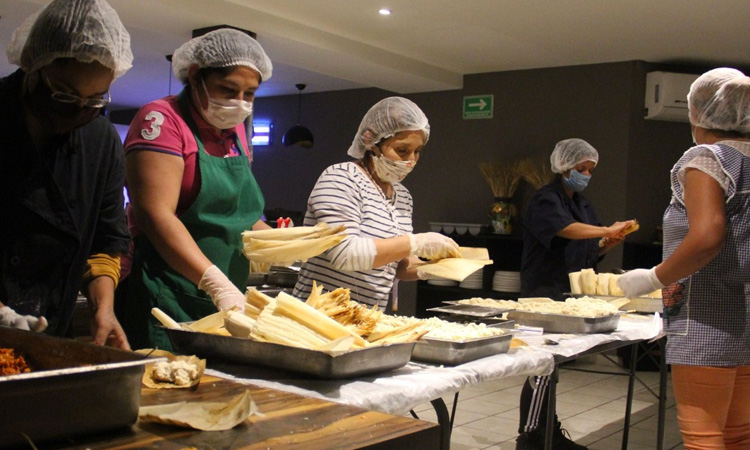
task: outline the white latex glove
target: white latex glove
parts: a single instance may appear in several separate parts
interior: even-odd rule
[[[656,276],[655,267],[650,269],[637,269],[631,270],[620,276],[617,283],[620,288],[627,297],[635,297],[645,295],[657,290],[665,287]]]
[[[234,308],[244,313],[246,301],[246,297],[221,271],[216,265],[211,265],[204,273],[197,287],[206,292],[211,298],[218,310],[226,310]]]
[[[29,315],[21,315],[17,313],[9,307],[5,306],[0,307],[0,326],[5,326],[13,328],[38,332],[42,332],[47,328],[48,324],[47,320],[43,317],[36,317]]]
[[[428,233],[409,234],[410,244],[410,253],[424,259],[433,260],[451,257],[459,257],[460,253],[458,244],[450,238],[439,233],[433,232],[426,232]]]

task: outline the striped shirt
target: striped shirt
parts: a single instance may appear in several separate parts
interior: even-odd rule
[[[310,195],[304,222],[304,226],[312,226],[319,222],[325,222],[332,226],[344,225],[348,236],[340,244],[321,255],[310,259],[302,264],[298,280],[293,293],[296,298],[306,299],[311,292],[313,280],[323,285],[326,292],[341,287],[351,289],[351,300],[385,309],[393,286],[398,261],[392,262],[382,267],[372,268],[374,256],[374,240],[395,237],[412,232],[412,198],[408,190],[400,183],[393,183],[394,200],[387,200],[380,189],[355,162],[346,162],[330,166],[322,173]],[[373,252],[369,258],[363,256],[369,251]]]

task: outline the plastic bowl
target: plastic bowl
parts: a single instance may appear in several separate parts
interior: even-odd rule
[[[449,234],[453,233],[455,228],[454,224],[452,223],[443,223],[442,225],[442,229],[444,233]]]
[[[430,231],[435,232],[440,232],[442,227],[442,223],[436,222],[429,222],[429,225]]]
[[[468,224],[456,224],[455,226],[456,232],[460,235],[462,235],[466,233],[468,229]]]

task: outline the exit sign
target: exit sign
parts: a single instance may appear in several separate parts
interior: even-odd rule
[[[467,96],[463,97],[463,119],[487,119],[493,117],[494,95],[478,95],[476,96]]]

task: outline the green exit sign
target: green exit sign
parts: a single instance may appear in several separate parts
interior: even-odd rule
[[[493,117],[494,95],[478,95],[476,96],[467,96],[463,97],[463,119],[487,119]]]

